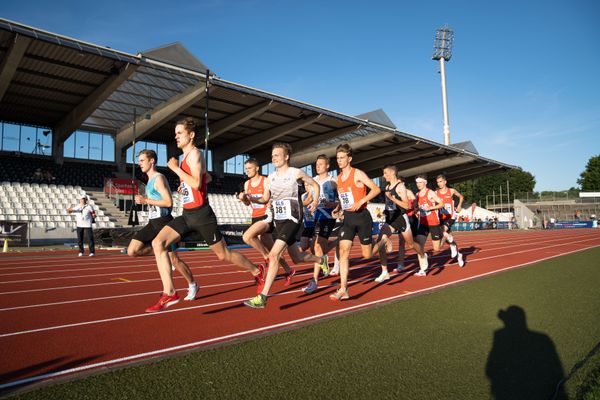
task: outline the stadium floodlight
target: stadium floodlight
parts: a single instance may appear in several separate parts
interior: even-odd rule
[[[434,43],[434,52],[432,58],[434,60],[439,60],[440,66],[442,97],[442,103],[444,122],[444,126],[443,130],[444,136],[444,143],[449,146],[450,142],[450,134],[449,123],[446,88],[445,67],[445,61],[449,61],[452,55],[452,50],[454,39],[454,32],[449,26],[445,26],[438,29],[437,28]]]

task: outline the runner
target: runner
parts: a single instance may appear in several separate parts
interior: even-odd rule
[[[331,301],[345,300],[350,298],[348,291],[349,257],[355,235],[359,236],[363,258],[371,258],[373,253],[372,242],[372,232],[373,220],[367,206],[368,202],[380,194],[381,190],[364,172],[351,166],[352,156],[352,148],[347,144],[340,144],[336,150],[336,156],[340,172],[337,178],[338,193],[340,204],[333,213],[334,217],[343,216],[344,220],[339,236],[340,258],[340,288],[330,296]]]
[[[313,179],[319,184],[320,192],[318,207],[315,213],[315,219],[316,231],[312,231],[318,235],[314,241],[314,254],[317,256],[328,254],[331,249],[335,248],[336,252],[335,257],[334,268],[330,271],[327,269],[322,270],[324,276],[339,274],[339,251],[338,240],[332,241],[328,240],[333,231],[337,220],[332,216],[332,212],[338,207],[339,203],[337,200],[337,183],[335,178],[329,174],[329,159],[324,153],[316,157],[315,169],[317,174]],[[318,277],[321,270],[318,265],[314,267],[313,274],[313,278],[309,281],[307,286],[303,289],[305,293],[310,294],[316,291],[318,287]]]
[[[309,210],[312,214],[317,206],[319,194],[319,185],[301,169],[290,167],[289,162],[291,154],[291,146],[286,143],[275,143],[272,148],[272,162],[277,170],[270,174],[267,181],[267,188],[262,199],[253,199],[251,201],[266,204],[271,200],[274,210],[274,216],[277,238],[274,245],[269,254],[269,266],[263,289],[260,294],[244,303],[247,307],[262,308],[266,306],[268,294],[276,276],[278,263],[286,248],[294,263],[305,262],[314,262],[327,267],[328,256],[318,257],[307,252],[301,252],[296,242],[296,236],[301,226],[302,210],[298,193],[298,181],[301,180],[305,185],[310,186],[315,194],[315,198],[309,206]]]
[[[458,266],[464,267],[463,255],[457,249],[457,245],[451,233],[451,228],[455,221],[457,213],[461,211],[464,198],[458,191],[453,188],[448,188],[446,177],[440,174],[436,178],[436,182],[439,188],[436,192],[437,196],[443,201],[444,205],[439,211],[439,215],[444,231],[443,233],[444,241],[448,242],[451,252],[451,259],[457,258]],[[459,200],[455,210],[453,197],[457,197]]]
[[[403,179],[397,176],[397,167],[393,165],[386,165],[383,170],[383,176],[387,183],[385,193],[385,222],[380,229],[379,241],[385,240],[391,243],[391,235],[397,232],[399,233],[399,252],[400,261],[398,267],[396,268],[397,272],[402,272],[404,261],[405,246],[407,243],[409,248],[415,248],[413,240],[413,236],[407,212],[410,207],[410,202],[405,184]],[[379,253],[381,264],[381,274],[374,281],[380,283],[390,279],[387,262],[387,253],[392,250],[385,246],[379,246]],[[416,250],[421,252],[420,257],[423,257],[422,249],[418,248]]]
[[[238,199],[243,203],[252,208],[252,225],[243,233],[243,241],[259,252],[265,261],[268,264],[268,256],[273,244],[272,234],[274,227],[271,208],[269,204],[254,203],[248,198],[262,198],[264,194],[266,186],[266,177],[259,174],[260,167],[258,161],[253,158],[248,158],[245,163],[245,170],[249,179],[244,183],[244,192],[238,193]],[[289,286],[295,273],[295,269],[291,269],[282,256],[280,263],[285,272],[285,286]]]
[[[417,193],[418,219],[418,226],[415,233],[416,237],[415,245],[419,248],[418,254],[423,253],[423,257],[418,256],[420,269],[415,275],[418,276],[426,276],[426,272],[428,267],[427,253],[424,252],[424,246],[428,235],[431,234],[432,243],[434,252],[439,252],[441,245],[441,240],[443,235],[437,210],[443,207],[443,202],[433,191],[427,188],[427,181],[424,175],[418,175],[415,180],[419,192]]]
[[[153,254],[153,250],[151,244],[153,239],[156,237],[163,227],[173,220],[171,213],[173,201],[167,180],[163,174],[159,173],[156,169],[157,157],[155,150],[145,150],[140,151],[138,164],[142,172],[148,176],[148,181],[146,185],[146,191],[147,197],[136,195],[135,200],[137,204],[141,204],[148,205],[148,214],[149,220],[147,225],[136,233],[130,242],[127,250],[127,254],[132,257],[144,256]],[[185,278],[188,283],[188,293],[184,300],[190,301],[195,299],[198,290],[198,286],[188,265],[178,257],[175,251],[176,245],[173,244],[168,253],[171,265]]]
[[[314,247],[313,238],[315,231],[315,215],[309,211],[309,207],[314,199],[311,188],[304,184],[304,192],[301,196],[301,200],[303,208],[303,221],[302,232],[300,236],[300,240],[299,245],[302,251],[310,250],[314,255],[313,245]]]
[[[183,207],[183,214],[172,221],[160,231],[156,238],[152,241],[152,245],[163,286],[163,293],[158,302],[145,311],[154,312],[163,310],[170,306],[179,302],[179,297],[174,288],[168,254],[167,250],[171,244],[179,241],[185,235],[192,232],[199,234],[206,242],[219,259],[234,264],[253,275],[260,287],[264,282],[263,273],[264,265],[256,266],[241,254],[230,250],[227,246],[218,229],[216,216],[208,203],[206,188],[206,180],[205,163],[201,152],[195,145],[197,122],[190,116],[176,123],[175,132],[175,137],[177,145],[183,152],[184,157],[180,167],[177,158],[171,158],[168,162],[168,166],[181,180],[179,191],[182,195]]]

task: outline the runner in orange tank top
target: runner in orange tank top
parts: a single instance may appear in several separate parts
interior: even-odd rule
[[[443,202],[433,191],[427,188],[427,181],[424,175],[418,175],[415,180],[418,189],[417,200],[418,225],[415,233],[415,245],[420,247],[423,251],[424,257],[419,257],[420,270],[414,276],[426,276],[426,271],[429,267],[427,253],[424,252],[424,246],[428,235],[431,234],[433,249],[434,253],[439,252],[441,246],[442,232],[439,221],[437,210],[443,207]]]
[[[202,154],[194,143],[198,126],[197,121],[189,117],[177,122],[175,129],[175,136],[177,147],[183,151],[185,160],[180,168],[177,158],[171,158],[168,162],[168,167],[181,179],[180,191],[184,205],[184,209],[182,215],[174,219],[158,233],[152,244],[163,287],[163,293],[157,304],[145,310],[151,312],[163,310],[179,301],[179,297],[174,287],[170,262],[167,250],[172,243],[178,242],[187,234],[192,232],[200,234],[219,259],[232,263],[255,276],[260,287],[264,282],[262,271],[265,267],[255,265],[241,254],[230,250],[227,246],[218,229],[216,216],[208,203],[206,195],[206,181],[205,164]]]
[[[337,218],[343,216],[344,220],[339,235],[340,263],[340,289],[329,297],[333,300],[345,300],[350,298],[347,285],[349,269],[349,256],[353,243],[354,236],[358,234],[361,245],[362,254],[364,258],[372,257],[374,249],[371,245],[372,241],[372,229],[373,223],[371,215],[367,207],[368,202],[380,194],[381,190],[364,172],[351,166],[352,150],[348,144],[340,144],[336,150],[336,156],[340,172],[337,178],[338,195],[340,203],[332,215]],[[380,243],[383,247],[387,243]]]
[[[458,251],[456,243],[451,232],[451,228],[455,221],[457,213],[461,211],[464,198],[458,191],[453,188],[448,188],[446,177],[443,175],[437,175],[436,180],[438,188],[436,192],[437,196],[442,199],[444,206],[439,211],[440,219],[444,230],[443,235],[443,241],[448,242],[451,252],[451,259],[457,258],[458,265],[463,268],[464,262],[462,253]],[[454,196],[459,199],[458,205],[454,209]]]
[[[273,217],[269,204],[262,204],[250,201],[263,197],[266,189],[266,177],[259,174],[260,167],[258,162],[255,158],[250,158],[244,163],[246,174],[249,178],[244,184],[244,191],[238,194],[237,199],[252,209],[252,225],[243,233],[243,241],[252,247],[260,253],[265,263],[268,263],[269,253],[274,244],[271,233],[274,231]],[[295,274],[295,270],[290,268],[284,258],[280,258],[280,265],[285,271],[285,286],[289,286],[292,282],[292,278]]]

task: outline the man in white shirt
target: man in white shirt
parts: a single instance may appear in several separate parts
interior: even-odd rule
[[[89,205],[86,197],[80,198],[80,205],[73,207],[69,207],[67,210],[68,213],[76,213],[77,234],[79,250],[79,256],[83,256],[84,252],[83,238],[85,233],[87,234],[89,246],[90,257],[95,256],[94,240],[92,228],[92,223],[94,222],[95,214],[93,208]]]

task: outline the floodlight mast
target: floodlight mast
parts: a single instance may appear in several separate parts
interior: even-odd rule
[[[432,59],[439,60],[440,66],[442,97],[442,103],[444,123],[443,131],[444,135],[444,141],[445,145],[450,145],[450,134],[448,110],[446,88],[445,65],[445,61],[449,61],[452,55],[452,49],[454,38],[454,33],[452,29],[447,26],[445,26],[436,30],[434,45],[434,51]]]

